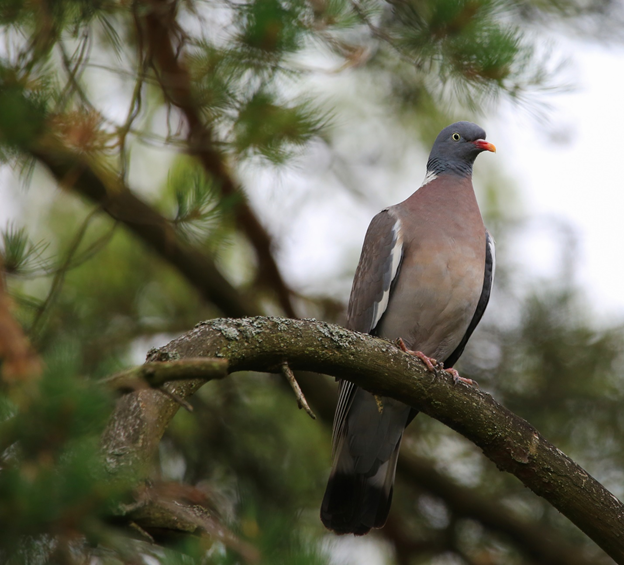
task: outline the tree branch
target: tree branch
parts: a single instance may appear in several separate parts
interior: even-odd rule
[[[341,327],[313,320],[294,320],[258,317],[235,320],[219,319],[200,324],[189,333],[150,353],[148,361],[206,357],[228,358],[230,373],[247,370],[277,372],[285,360],[293,368],[325,373],[349,380],[374,393],[398,399],[441,421],[473,442],[502,470],[512,473],[537,494],[542,496],[580,528],[617,562],[624,562],[624,544],[621,540],[621,525],[624,509],[622,503],[584,470],[546,440],[527,422],[496,402],[491,396],[475,388],[453,383],[453,378],[442,370],[433,375],[416,359],[383,339],[349,331]],[[153,457],[162,434],[178,408],[176,403],[153,390],[146,390],[124,396],[119,403],[102,442],[111,473],[130,467],[135,473],[147,475],[145,463]],[[184,398],[194,393],[206,381],[193,379],[167,384],[171,391]]]
[[[358,334],[330,324],[309,320],[298,321],[273,318],[252,318],[240,320],[215,320],[199,325],[191,332],[173,341],[150,356],[150,361],[163,356],[174,355],[179,358],[204,356],[228,358],[230,373],[245,370],[276,372],[284,360],[293,368],[322,372],[351,381],[374,393],[398,399],[437,419],[471,440],[502,470],[512,473],[537,494],[543,497],[573,522],[618,562],[624,562],[624,544],[621,539],[621,526],[624,510],[622,503],[572,460],[548,442],[527,422],[499,404],[489,394],[461,384],[455,385],[451,376],[441,371],[432,376],[422,364],[387,341],[367,335]],[[185,396],[200,387],[202,382],[170,383],[178,395]]]
[[[188,140],[190,153],[197,157],[207,174],[215,180],[225,196],[238,195],[235,211],[237,223],[255,250],[259,265],[260,278],[264,287],[275,292],[286,317],[296,317],[291,298],[292,293],[283,279],[273,254],[273,244],[272,239],[251,208],[245,196],[229,171],[224,157],[214,144],[214,133],[210,125],[201,119],[200,111],[193,98],[190,73],[176,54],[171,35],[172,30],[176,29],[175,13],[176,5],[165,0],[151,0],[151,9],[146,12],[144,17],[147,43],[154,63],[158,70],[158,78],[166,98],[182,112],[189,127]]]
[[[121,184],[118,177],[102,167],[97,168],[83,156],[78,155],[50,136],[39,140],[36,146],[30,148],[29,153],[47,167],[58,183],[77,192],[97,203],[114,219],[122,223],[166,261],[175,267],[204,298],[218,306],[227,316],[237,317],[259,313],[258,307],[246,297],[242,296],[220,272],[211,257],[184,243],[178,236],[168,220],[137,196],[126,186]]]
[[[159,541],[177,540],[181,534],[188,534],[207,537],[219,541],[237,553],[248,563],[259,563],[261,554],[255,547],[239,538],[223,525],[215,513],[210,511],[207,497],[196,488],[173,483],[158,483],[148,487],[144,487],[138,490],[135,503],[121,507],[121,516],[144,535]]]

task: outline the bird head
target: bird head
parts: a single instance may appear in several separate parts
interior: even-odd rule
[[[479,126],[471,122],[461,121],[444,128],[437,137],[432,148],[427,166],[428,172],[436,174],[449,173],[462,175],[468,175],[472,173],[472,166],[478,154],[484,151],[496,152],[495,146],[485,140],[486,135],[484,130]]]

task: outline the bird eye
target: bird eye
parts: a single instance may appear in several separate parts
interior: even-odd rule
[[[460,135],[459,133],[453,133],[452,135],[452,139],[455,141],[459,141],[461,136]]]

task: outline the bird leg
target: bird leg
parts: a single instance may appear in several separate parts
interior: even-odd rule
[[[420,351],[409,350],[402,339],[403,338],[398,338],[397,343],[401,350],[415,356],[421,360],[426,366],[430,372],[435,372],[438,362],[437,360],[427,356]]]
[[[419,351],[409,350],[402,339],[399,337],[396,343],[402,351],[412,354],[422,360],[430,372],[435,372],[438,361],[435,359],[426,355]],[[451,375],[455,384],[462,382],[470,386],[478,386],[477,381],[460,376],[456,369],[452,368],[448,368],[443,370]]]
[[[477,381],[471,379],[465,378],[460,376],[456,369],[452,368],[443,369],[453,377],[454,384],[457,384],[458,382],[462,382],[468,385],[473,386],[478,386]]]

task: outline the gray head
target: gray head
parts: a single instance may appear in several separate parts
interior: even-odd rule
[[[478,154],[485,150],[495,152],[497,148],[492,144],[485,141],[486,133],[482,128],[472,122],[459,121],[443,129],[437,137],[432,148],[427,165],[427,172],[438,175],[444,173],[448,173],[463,176],[471,176],[473,164]]]

